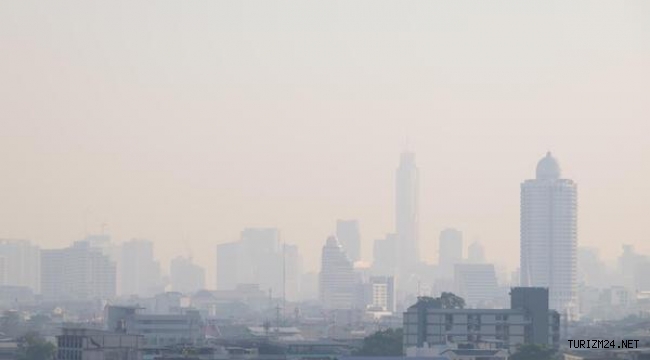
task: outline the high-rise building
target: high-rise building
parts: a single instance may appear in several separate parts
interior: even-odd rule
[[[390,276],[371,276],[369,280],[370,290],[370,302],[369,307],[372,309],[391,312],[396,312],[396,298],[394,277]]]
[[[205,272],[203,268],[193,263],[192,258],[176,257],[170,262],[170,277],[172,290],[178,292],[185,294],[190,294],[205,288]]]
[[[358,220],[337,220],[336,235],[341,245],[351,261],[355,262],[360,260],[360,234]]]
[[[484,263],[485,261],[485,251],[483,246],[478,241],[474,241],[468,248],[467,259],[469,263]]]
[[[545,287],[549,289],[550,307],[563,313],[575,314],[575,307],[577,303],[577,185],[573,180],[561,178],[560,166],[550,152],[538,162],[536,170],[536,179],[528,180],[521,184],[521,237],[520,252],[521,285],[526,286]]]
[[[396,234],[387,234],[384,239],[375,240],[373,250],[373,273],[379,275],[397,275],[398,257],[398,239]]]
[[[324,308],[329,309],[352,309],[354,302],[354,290],[355,276],[352,262],[349,260],[342,247],[335,236],[329,236],[322,250],[322,256],[321,269],[319,281],[319,293],[321,302]]]
[[[41,250],[41,292],[44,298],[52,300],[70,300],[109,299],[116,296],[116,264],[98,248],[94,247],[89,243],[84,241],[78,241],[68,248]]]
[[[301,287],[303,268],[303,261],[298,249],[297,245],[284,244],[284,252],[283,256],[284,268],[284,292],[283,294],[286,299],[290,301],[296,301],[301,300]]]
[[[416,267],[419,261],[419,172],[415,162],[415,154],[411,152],[406,152],[401,154],[400,164],[396,171],[395,206],[395,219],[396,231],[400,244],[398,248],[400,252],[399,257],[399,263],[400,271],[407,271]]]
[[[4,277],[0,277],[0,285],[21,286],[28,287],[37,294],[40,290],[40,248],[25,240],[14,240],[0,239],[0,257],[4,258]]]
[[[497,296],[498,288],[497,279],[495,269],[493,264],[456,264],[455,267],[454,279],[456,292],[454,293],[466,300],[467,307],[487,306],[493,302]]]
[[[239,241],[218,245],[217,250],[217,289],[222,290],[233,290],[240,284],[258,284],[263,291],[269,292],[274,296],[281,296],[285,290],[285,276],[291,277],[295,274],[287,274],[287,272],[295,271],[297,267],[286,267],[284,254],[280,239],[280,231],[275,228],[246,228],[241,233],[241,237]]]
[[[121,245],[121,259],[118,266],[118,271],[121,276],[121,295],[128,295],[151,296],[163,291],[161,277],[160,264],[154,259],[153,248],[153,243],[149,241],[140,239],[133,239]]]
[[[462,232],[456,229],[448,228],[441,231],[439,239],[439,269],[441,277],[451,279],[454,274],[454,266],[457,264],[462,263],[463,259],[463,245]]]

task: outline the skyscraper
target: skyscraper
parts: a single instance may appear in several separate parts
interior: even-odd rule
[[[536,170],[536,179],[528,180],[521,184],[521,242],[520,251],[521,285],[526,286],[545,287],[549,288],[549,300],[551,308],[562,312],[575,310],[577,293],[577,186],[571,179],[562,179],[559,164],[550,152],[538,162]]]
[[[485,253],[484,248],[480,242],[476,241],[469,245],[467,255],[467,259],[469,263],[484,263],[485,261]]]
[[[140,239],[133,239],[121,245],[121,258],[118,267],[119,272],[121,275],[121,295],[133,295],[148,296],[153,295],[163,291],[160,270],[160,264],[154,259],[153,250],[153,243],[149,241]]]
[[[337,220],[336,236],[351,261],[354,262],[360,260],[360,234],[358,220]]]
[[[320,299],[324,308],[329,309],[351,309],[354,302],[354,271],[352,262],[349,260],[342,247],[335,236],[329,236],[322,250],[322,255],[321,270],[319,280],[319,291]]]
[[[439,268],[441,277],[451,279],[454,274],[454,266],[457,264],[462,263],[463,257],[463,245],[462,232],[456,229],[451,228],[447,228],[441,231],[439,239]]]
[[[31,288],[37,294],[40,290],[40,248],[25,240],[10,240],[0,239],[0,257],[4,258],[4,277],[0,277],[0,285],[23,286]]]
[[[396,172],[395,211],[395,217],[396,231],[400,244],[398,248],[400,252],[399,259],[400,270],[403,271],[416,266],[419,261],[419,206],[418,202],[419,194],[419,172],[415,162],[415,154],[411,152],[406,152],[401,154],[400,164]]]
[[[116,264],[99,248],[93,247],[91,243],[86,241],[77,241],[72,246],[62,249],[50,249],[41,251],[41,292],[44,298],[56,300],[69,300],[110,299],[116,295]]]

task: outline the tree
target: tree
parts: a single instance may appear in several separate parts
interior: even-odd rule
[[[551,360],[555,359],[555,355],[556,351],[548,347],[535,344],[525,344],[518,347],[517,351],[508,358],[511,360]]]
[[[465,300],[462,298],[452,293],[448,292],[443,292],[440,297],[436,298],[426,296],[418,297],[417,306],[423,306],[426,308],[461,309],[465,307]]]
[[[358,351],[354,355],[363,356],[401,356],[403,353],[403,332],[401,328],[399,329],[390,329],[383,331],[379,331],[369,336],[364,339],[362,348]]]
[[[20,346],[19,347],[19,351],[18,360],[49,360],[54,359],[56,349],[54,345],[43,338],[36,333],[32,332],[29,332],[19,339]]]
[[[23,333],[24,323],[19,312],[11,310],[8,310],[3,313],[2,317],[0,317],[0,331],[8,336],[13,337],[18,337]]]

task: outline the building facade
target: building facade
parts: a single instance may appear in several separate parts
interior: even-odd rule
[[[2,262],[0,270],[0,285],[28,287],[35,293],[40,293],[40,248],[32,244],[26,240],[18,240],[0,239],[0,258],[2,258]]]
[[[545,294],[548,299],[548,293],[547,289],[529,288],[513,288],[511,292],[511,309],[445,309],[420,302],[408,308],[404,315],[404,348],[420,348],[426,345],[434,346],[441,345],[455,347],[478,348],[485,344],[499,348],[514,350],[519,345],[532,343],[557,347],[559,343],[560,320],[558,312],[548,309],[548,300],[543,299]]]
[[[190,294],[205,288],[205,272],[203,268],[196,264],[194,264],[191,258],[177,257],[172,260],[170,264],[170,275],[172,290],[178,292],[185,294]]]
[[[353,265],[349,259],[335,236],[330,236],[322,250],[321,271],[319,277],[319,294],[320,300],[324,308],[333,310],[344,309],[350,309],[354,306],[355,293],[354,289],[355,277]]]
[[[537,165],[536,179],[528,180],[521,184],[521,212],[520,281],[523,286],[548,287],[550,294],[550,307],[563,313],[576,311],[577,297],[577,185],[571,179],[562,179],[559,164],[552,154],[548,153]]]
[[[154,259],[153,248],[153,242],[140,239],[133,239],[121,245],[121,256],[118,268],[121,280],[120,293],[126,295],[152,296],[163,291],[162,286],[160,264]]]
[[[357,220],[337,220],[336,231],[336,235],[348,257],[353,262],[360,261],[360,247],[361,243],[360,236],[359,224]]]
[[[463,236],[461,231],[452,228],[448,228],[441,231],[439,239],[438,263],[439,265],[439,271],[442,278],[453,278],[454,274],[454,266],[463,262]]]

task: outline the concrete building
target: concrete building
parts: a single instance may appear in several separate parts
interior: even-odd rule
[[[399,244],[398,238],[396,234],[387,234],[384,239],[379,239],[374,241],[373,252],[373,262],[372,269],[374,274],[379,275],[397,276],[398,259],[398,253],[397,249]]]
[[[440,232],[439,243],[438,260],[440,277],[450,279],[454,277],[454,266],[463,262],[463,236],[461,231],[453,228],[446,228]]]
[[[371,301],[368,307],[374,310],[392,312],[396,312],[396,304],[395,281],[393,276],[371,276],[369,279],[371,297]]]
[[[119,263],[118,270],[121,279],[120,294],[128,296],[133,295],[144,297],[150,296],[163,291],[161,275],[160,264],[154,259],[153,248],[153,243],[147,240],[133,239],[121,245],[121,259]]]
[[[109,299],[116,296],[116,265],[99,249],[84,241],[80,241],[67,248],[61,249],[50,249],[41,251],[41,293],[46,300],[76,300]]]
[[[577,185],[571,180],[561,178],[561,172],[557,160],[548,152],[545,157],[539,161],[536,171],[536,179],[528,180],[521,184],[521,238],[520,254],[521,283],[524,286],[548,287],[550,294],[550,307],[564,313],[576,314],[577,294]]]
[[[411,152],[406,152],[401,154],[400,163],[396,171],[395,196],[395,218],[396,232],[399,243],[399,268],[401,272],[410,272],[419,262],[419,171],[415,163],[415,154]]]
[[[302,300],[301,288],[303,269],[303,260],[301,256],[297,245],[283,244],[284,253],[283,256],[284,269],[283,274],[284,279],[283,290],[284,288],[283,297],[290,301],[297,301]]]
[[[559,346],[559,313],[548,308],[548,289],[536,288],[512,288],[511,293],[511,309],[445,309],[433,306],[427,302],[421,301],[410,307],[404,314],[404,348],[419,348],[429,345],[438,346],[480,348],[486,344],[492,347],[514,350],[517,345],[532,343],[546,345],[555,347]]]
[[[235,242],[217,245],[217,290],[232,290],[240,284],[259,284],[260,288],[278,297],[286,293],[287,296],[294,296],[296,292],[293,280],[300,277],[302,272],[301,259],[297,247],[281,244],[279,229],[273,228],[246,228],[241,233],[240,239]],[[290,284],[285,284],[285,280],[289,280]]]
[[[454,279],[456,292],[454,293],[466,300],[467,307],[485,306],[493,302],[497,296],[498,287],[495,269],[493,264],[455,264]]]
[[[111,360],[115,359],[126,360],[142,360],[142,355],[143,337],[138,335],[119,333],[94,329],[76,328],[67,327],[62,329],[61,334],[57,336],[57,360]]]
[[[336,235],[348,257],[353,263],[361,259],[360,252],[361,252],[360,248],[361,244],[358,220],[337,220]]]
[[[205,272],[203,268],[193,263],[192,258],[176,257],[170,262],[170,275],[172,290],[178,292],[185,294],[190,294],[205,288]]]
[[[353,264],[348,258],[339,242],[335,236],[330,236],[322,250],[321,271],[319,277],[319,290],[320,300],[324,308],[336,310],[339,309],[352,309],[354,302],[354,288],[355,278]]]
[[[26,240],[20,240],[0,239],[0,259],[2,268],[0,270],[0,285],[28,287],[35,293],[40,293],[40,248],[32,244]]]
[[[106,313],[106,321],[105,326],[110,331],[122,332],[126,334],[139,335],[143,336],[142,348],[160,347],[181,344],[196,344],[204,338],[203,327],[203,321],[198,310],[185,310],[179,314],[145,314],[139,313],[141,309],[136,307],[124,306],[107,306],[105,311]]]
[[[468,246],[467,257],[467,262],[476,264],[485,263],[485,250],[481,243],[476,241]]]

